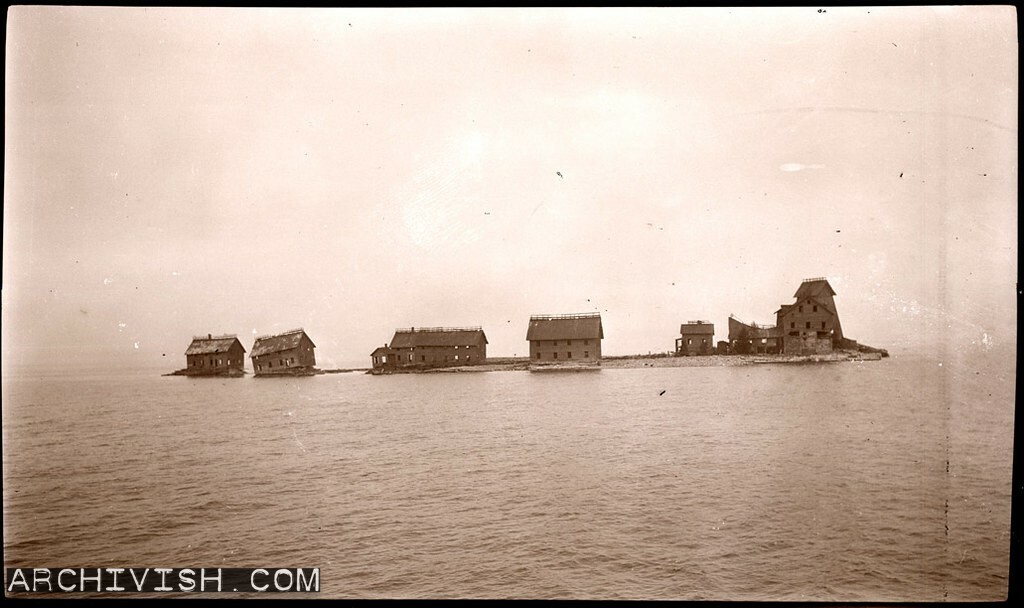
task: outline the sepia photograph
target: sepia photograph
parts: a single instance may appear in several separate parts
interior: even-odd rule
[[[1010,572],[1018,279],[1018,32],[1016,7],[999,5],[757,8],[234,8],[53,6],[8,6],[6,19],[2,306],[3,552],[7,598],[442,599],[855,602],[996,602],[1013,595]]]

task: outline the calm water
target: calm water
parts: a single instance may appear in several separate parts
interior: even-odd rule
[[[1013,362],[976,367],[916,359],[893,359],[857,364],[601,370],[581,373],[506,372],[375,377],[352,373],[293,379],[195,379],[144,375],[4,378],[3,430],[5,566],[321,567],[321,597],[386,598],[581,598],[878,601],[1003,599],[1007,589],[1014,381]]]

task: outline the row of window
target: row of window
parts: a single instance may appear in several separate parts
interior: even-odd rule
[[[216,358],[209,358],[205,359],[193,359],[188,362],[191,367],[203,367],[208,366],[219,367],[223,365],[224,359]],[[226,359],[226,365],[230,367],[232,364],[232,359]]]
[[[278,367],[292,367],[295,363],[295,359],[290,357],[288,358],[284,358],[278,359]],[[269,360],[266,362],[268,370],[273,369],[274,365],[272,360]],[[256,367],[257,371],[262,371],[263,369],[262,364],[257,364]]]
[[[456,350],[462,349],[466,350],[479,347],[476,345],[464,345],[462,346],[458,345],[452,346],[430,345],[419,345],[421,346],[409,347],[396,347],[392,350],[405,350],[412,351],[416,349],[447,349],[452,348]]]
[[[565,354],[565,359],[572,359],[572,352],[568,350]],[[552,359],[559,359],[559,352],[552,352]],[[584,351],[584,358],[590,358],[590,351]],[[537,352],[535,355],[535,359],[540,360],[541,358],[541,353]]]
[[[801,304],[799,307],[798,305],[798,312],[802,313],[804,308]],[[816,305],[813,306],[813,311],[811,312],[817,312],[818,310],[818,306]]]
[[[809,321],[805,322],[805,329],[811,329],[811,323],[812,322]],[[822,330],[826,329],[826,322],[822,320],[821,324],[821,328]],[[791,322],[790,326],[791,330],[795,328],[795,322]]]
[[[472,362],[472,355],[467,354],[465,355],[454,355],[453,361]],[[373,357],[373,363],[376,365],[388,363],[388,355],[383,355],[378,357]],[[413,354],[407,354],[407,362],[411,363],[415,360]],[[400,355],[392,355],[394,362],[399,362],[402,356]],[[436,355],[431,355],[430,362],[435,363],[439,361]],[[420,355],[420,362],[423,363],[427,362],[427,355]],[[444,354],[442,362],[450,362],[449,356]]]
[[[533,341],[533,345],[537,347],[541,346],[542,341],[538,340]],[[571,346],[574,340],[564,340],[566,346]],[[558,346],[560,341],[556,340],[552,340],[551,343],[552,346]],[[589,345],[589,339],[584,339],[583,342],[584,345]]]

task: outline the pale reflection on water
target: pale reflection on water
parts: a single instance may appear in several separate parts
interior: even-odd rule
[[[196,379],[147,376],[12,378],[4,379],[4,513],[6,566],[321,567],[321,597],[386,598],[577,598],[876,601],[1002,599],[1007,589],[1014,374],[937,364],[925,359],[891,359],[879,362],[818,365],[604,370],[584,373],[505,372],[378,376],[344,374],[292,379]]]

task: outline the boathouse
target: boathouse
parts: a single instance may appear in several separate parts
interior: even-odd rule
[[[276,375],[292,375],[315,372],[315,345],[302,328],[278,334],[257,337],[250,356],[253,362],[253,368],[256,376]]]
[[[734,354],[776,354],[780,352],[782,343],[781,330],[776,326],[753,323],[744,323],[731,314],[728,321],[729,325],[729,351]]]
[[[529,341],[530,362],[598,361],[601,359],[601,341],[604,337],[600,313],[581,313],[558,315],[531,315],[526,339]]]
[[[194,336],[185,353],[187,361],[187,366],[185,371],[186,375],[219,375],[233,372],[239,374],[244,373],[245,350],[235,334],[215,336],[208,334],[204,336]]]
[[[708,321],[690,321],[680,326],[680,337],[675,339],[675,356],[706,355],[714,353],[714,325]]]
[[[803,281],[794,295],[795,303],[783,305],[776,312],[777,326],[783,333],[783,353],[798,355],[827,353],[843,344],[843,334],[834,300],[835,293],[825,277],[803,279]]]
[[[478,326],[469,327],[413,327],[396,329],[390,344],[376,350],[372,355],[375,368],[379,367],[385,369],[391,366],[395,368],[477,365],[486,362],[488,341],[482,328]]]

